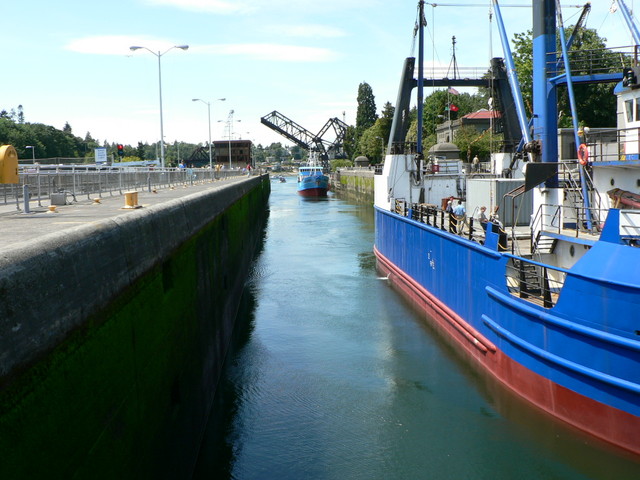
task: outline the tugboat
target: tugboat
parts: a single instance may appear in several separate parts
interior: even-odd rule
[[[525,111],[498,2],[492,1],[501,35],[510,83],[523,138],[517,153],[525,170],[519,185],[502,195],[501,204],[530,195],[531,214],[527,224],[518,226],[515,217],[501,229],[494,218],[475,219],[446,212],[446,196],[433,197],[436,181],[451,181],[468,213],[476,211],[471,198],[478,195],[469,174],[443,175],[442,162],[437,169],[422,152],[422,114],[424,0],[418,3],[418,79],[414,78],[416,58],[406,58],[384,165],[375,174],[375,253],[378,269],[389,278],[389,282],[424,312],[424,320],[432,324],[465,360],[535,406],[562,421],[621,448],[640,455],[640,204],[640,69],[634,52],[619,55],[628,66],[599,79],[597,73],[588,79],[572,75],[561,17],[554,0],[533,0],[533,115],[530,123]],[[599,138],[580,129],[572,85],[579,81],[606,81],[617,80],[618,129]],[[571,102],[575,146],[570,159],[559,158],[556,90],[560,86],[567,89]],[[411,91],[418,86],[418,143],[405,143]],[[637,28],[625,17],[636,41],[640,44]],[[501,170],[495,169],[494,177],[486,180],[498,185]],[[617,1],[622,11],[629,13],[623,1]],[[557,40],[562,48],[562,58],[556,52]]]

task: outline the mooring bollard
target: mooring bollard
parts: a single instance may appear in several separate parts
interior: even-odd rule
[[[131,192],[127,192],[124,194],[125,198],[125,209],[132,209],[141,208],[138,204],[138,193],[137,191],[133,191]]]
[[[29,188],[27,184],[23,185],[23,213],[30,213],[30,205],[29,192]]]

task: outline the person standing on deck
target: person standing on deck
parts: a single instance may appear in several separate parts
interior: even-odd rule
[[[462,233],[464,227],[464,223],[466,215],[466,210],[463,204],[462,205],[462,200],[458,200],[458,204],[456,206],[453,210],[453,213],[456,218],[457,228],[457,233],[460,234]]]

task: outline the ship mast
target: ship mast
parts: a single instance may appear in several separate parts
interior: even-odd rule
[[[426,23],[426,20],[424,16],[424,0],[420,0],[419,4],[418,23],[419,21],[418,32],[418,81],[417,104],[417,151],[418,155],[417,162],[423,157],[423,148],[422,144],[423,136],[423,128],[424,80],[424,27]]]

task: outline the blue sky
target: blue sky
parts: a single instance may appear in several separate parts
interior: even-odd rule
[[[3,26],[0,42],[4,69],[0,79],[0,109],[24,108],[25,120],[62,128],[67,121],[76,135],[83,137],[88,130],[96,140],[136,145],[138,141],[153,143],[160,138],[157,57],[144,50],[129,52],[131,44],[162,52],[174,45],[189,44],[188,51],[173,49],[161,57],[165,141],[205,142],[208,138],[207,107],[193,98],[211,101],[213,139],[227,138],[226,122],[230,109],[234,109],[233,138],[250,139],[258,143],[289,142],[260,123],[260,117],[276,110],[315,133],[332,117],[344,118],[350,125],[355,123],[357,89],[362,81],[371,85],[379,112],[386,100],[394,103],[403,59],[411,54],[411,35],[416,16],[417,0],[143,0],[77,1],[23,0],[4,3],[2,11]],[[449,0],[425,7],[428,26],[427,61],[447,68],[451,58],[451,36],[457,36],[457,58],[459,67],[487,67],[490,54],[489,0]],[[620,13],[610,14],[611,0],[594,0],[587,26],[598,29],[610,46],[632,44]],[[531,9],[511,7],[506,5],[530,5],[527,0],[504,0],[503,13],[509,37],[530,28]],[[564,12],[565,24],[575,23],[580,9],[567,7]],[[494,21],[492,55],[503,56]],[[565,6],[584,3],[564,1]]]

